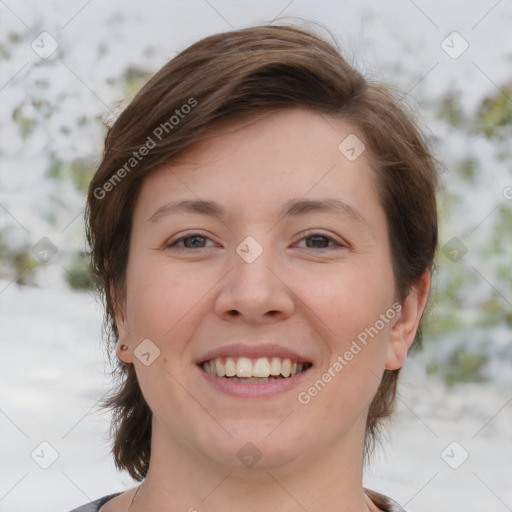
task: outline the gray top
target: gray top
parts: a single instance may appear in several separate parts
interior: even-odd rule
[[[120,491],[119,493],[111,494],[103,497],[87,504],[81,506],[72,510],[71,512],[98,512],[101,507],[106,503],[115,497],[122,494]]]
[[[394,501],[386,496],[371,490],[365,489],[366,494],[368,495],[375,505],[385,512],[408,512]],[[121,494],[121,492],[108,495],[87,504],[81,506],[71,511],[72,512],[98,512],[103,505],[115,497]]]

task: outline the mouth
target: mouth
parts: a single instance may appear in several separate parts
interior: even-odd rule
[[[310,362],[278,357],[260,357],[256,358],[242,357],[216,357],[216,358],[203,361],[197,365],[205,372],[210,375],[238,383],[253,384],[263,384],[290,379],[308,370],[312,365]]]

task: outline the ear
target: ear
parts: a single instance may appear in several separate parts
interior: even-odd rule
[[[114,303],[114,309],[116,326],[119,334],[118,340],[116,344],[116,354],[124,363],[133,363],[133,355],[132,348],[130,344],[130,334],[127,321],[125,304],[118,304],[115,298],[114,284],[111,280],[110,285],[110,293]],[[122,349],[123,346],[129,348]]]
[[[426,306],[430,290],[431,278],[430,272],[427,269],[422,275],[419,281],[412,289],[402,305],[398,320],[396,321],[391,330],[386,360],[386,369],[391,370],[399,369],[403,366],[408,351],[414,341],[422,315]]]

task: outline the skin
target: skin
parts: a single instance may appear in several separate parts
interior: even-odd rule
[[[357,511],[378,510],[365,495],[362,484],[362,453],[367,412],[384,370],[400,368],[412,343],[429,294],[430,276],[427,271],[402,305],[402,309],[306,406],[296,398],[323,375],[366,327],[372,326],[397,300],[384,210],[379,203],[368,151],[352,162],[337,150],[341,140],[358,130],[346,123],[303,108],[287,108],[259,118],[221,124],[221,133],[198,144],[170,166],[162,167],[145,179],[134,213],[127,274],[127,299],[115,315],[120,335],[117,354],[123,361],[134,364],[143,393],[153,413],[152,457],[148,475],[130,510],[197,511]],[[308,356],[313,366],[298,387],[271,397],[235,397],[219,392],[199,376],[195,361],[209,350],[242,340],[253,345],[264,342],[276,343]],[[350,205],[364,221],[346,213],[320,211],[280,219],[277,212],[291,199],[321,200],[329,198],[341,199]],[[163,215],[153,222],[148,220],[160,206],[175,200],[199,198],[219,202],[227,211],[226,218],[182,212]],[[246,263],[235,250],[248,235],[254,238],[264,251],[253,263]],[[147,337],[160,349],[160,356],[146,367],[133,352]],[[254,443],[262,457],[255,466],[245,467],[236,454],[247,442]],[[135,490],[130,490],[103,507],[101,511],[128,511]],[[167,246],[183,236],[193,234],[204,238],[179,242],[176,246]],[[332,239],[317,238],[319,229]]]

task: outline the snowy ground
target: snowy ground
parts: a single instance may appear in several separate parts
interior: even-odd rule
[[[213,1],[163,2],[9,1],[0,2],[2,44],[11,39],[5,34],[17,34],[22,38],[10,46],[11,58],[0,60],[0,121],[2,125],[0,187],[0,228],[8,226],[9,246],[35,242],[47,235],[59,248],[59,254],[38,275],[39,288],[19,287],[9,279],[0,280],[0,374],[3,378],[0,393],[0,512],[67,511],[79,504],[134,485],[129,478],[116,472],[110,459],[106,437],[108,417],[90,411],[108,386],[100,337],[101,312],[90,294],[69,291],[63,282],[61,265],[66,251],[82,244],[81,217],[82,199],[69,183],[47,180],[46,171],[51,150],[66,159],[100,154],[102,137],[91,121],[96,116],[112,117],[117,110],[115,102],[123,98],[119,78],[129,64],[153,71],[189,44],[208,34],[268,21],[279,14],[317,20],[334,31],[359,68],[378,77],[385,77],[423,102],[423,113],[428,123],[428,102],[451,90],[458,91],[463,106],[470,112],[483,97],[510,78],[512,4],[508,1],[438,1],[386,0],[382,2],[271,0],[257,2]],[[437,511],[494,512],[512,510],[512,434],[512,392],[505,384],[469,385],[446,389],[443,384],[425,375],[422,357],[415,357],[402,376],[398,413],[385,446],[366,475],[366,485],[393,497],[411,512]],[[463,220],[473,226],[500,200],[502,187],[510,183],[510,175],[492,167]],[[24,114],[40,122],[26,140],[12,126],[12,107],[24,103]],[[45,30],[60,44],[57,52],[45,61],[29,46]],[[456,60],[441,45],[451,31],[458,31],[470,45]],[[45,119],[43,110],[35,111],[26,97],[47,100],[58,109]],[[453,51],[462,49],[457,39],[449,43]],[[86,114],[88,123],[78,121]]]

